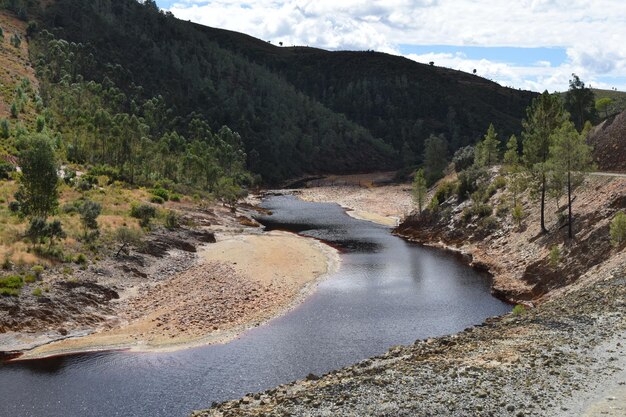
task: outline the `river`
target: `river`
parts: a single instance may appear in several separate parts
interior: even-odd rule
[[[392,345],[409,344],[418,339],[454,333],[481,322],[486,318],[510,311],[510,306],[490,296],[488,277],[469,268],[456,256],[443,251],[414,245],[390,234],[389,228],[351,218],[336,204],[307,203],[290,196],[274,196],[265,200],[264,206],[274,213],[258,219],[269,229],[288,230],[325,241],[341,250],[341,265],[338,271],[319,285],[317,290],[302,304],[287,314],[249,331],[230,343],[167,353],[142,353],[114,352],[78,355],[0,365],[0,416],[72,417],[77,416],[185,416],[195,409],[207,408],[213,402],[235,398],[304,377],[310,373],[320,374],[383,353]]]

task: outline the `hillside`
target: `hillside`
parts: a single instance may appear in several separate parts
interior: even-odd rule
[[[600,170],[605,171],[626,171],[626,111],[625,111],[607,118],[592,130],[589,141],[594,147],[594,158]]]
[[[606,114],[610,115],[614,115],[625,110],[626,110],[626,92],[620,91],[610,90],[594,89],[592,88],[596,100],[604,98],[609,98],[612,100],[612,104],[607,108]],[[605,117],[605,112],[600,112],[599,116],[604,119]]]
[[[188,138],[188,123],[192,116],[201,116],[215,132],[225,124],[241,135],[248,168],[270,183],[307,173],[367,171],[420,163],[424,139],[432,133],[445,133],[452,150],[475,141],[492,121],[504,136],[518,131],[524,110],[535,94],[506,88],[476,76],[433,66],[423,65],[400,57],[370,52],[330,52],[312,48],[281,48],[243,34],[205,27],[180,20],[131,0],[86,3],[78,0],[58,0],[42,10],[32,9],[31,16],[39,16],[40,30],[36,37],[39,52],[49,49],[42,42],[45,31],[77,45],[83,52],[74,51],[72,77],[111,83],[127,96],[121,107],[127,112],[135,104],[162,96],[159,106],[166,115],[162,125]],[[54,66],[49,55],[47,65]]]

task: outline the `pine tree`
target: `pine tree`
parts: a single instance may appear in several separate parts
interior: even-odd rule
[[[550,163],[557,172],[562,172],[566,178],[568,205],[568,235],[570,239],[573,238],[572,215],[572,195],[575,187],[581,183],[584,174],[592,169],[592,160],[591,149],[586,143],[586,139],[585,135],[578,133],[574,124],[569,121],[565,121],[562,125],[553,135],[553,144],[550,148]]]
[[[513,167],[517,166],[520,161],[519,155],[519,151],[517,137],[514,135],[512,135],[507,143],[507,149],[504,155],[504,164],[509,167]]]
[[[499,159],[499,151],[500,141],[493,125],[494,124],[490,124],[487,132],[479,147],[477,147],[477,159],[480,166],[488,167],[493,165],[497,163]]]
[[[416,173],[414,177],[413,184],[413,199],[418,205],[418,212],[421,213],[423,209],[424,204],[427,191],[427,186],[425,177],[423,169],[419,169]]]
[[[560,98],[545,91],[542,95],[534,99],[531,105],[527,110],[527,117],[523,122],[523,161],[532,180],[530,185],[540,194],[541,214],[540,227],[542,232],[547,233],[545,225],[545,203],[547,188],[547,175],[549,168],[547,163],[550,155],[550,147],[552,143],[552,135],[563,123],[568,117],[564,109]]]
[[[424,174],[428,184],[431,185],[443,176],[443,172],[448,164],[447,155],[448,152],[447,143],[443,135],[436,136],[432,134],[425,140],[424,157]]]

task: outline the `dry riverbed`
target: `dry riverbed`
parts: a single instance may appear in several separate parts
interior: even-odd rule
[[[69,283],[63,276],[50,276],[45,279],[51,289],[45,298],[4,299],[14,304],[2,310],[0,325],[4,327],[0,335],[0,351],[22,353],[21,360],[71,353],[117,349],[129,349],[139,351],[165,351],[228,341],[245,331],[285,312],[303,300],[315,287],[316,283],[338,268],[339,258],[336,250],[316,240],[278,231],[264,233],[249,216],[257,209],[244,203],[235,215],[223,207],[199,210],[192,207],[183,213],[197,224],[196,228],[154,232],[143,249],[132,252],[129,256],[104,260],[90,267]]]

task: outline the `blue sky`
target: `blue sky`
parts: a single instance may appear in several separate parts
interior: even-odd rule
[[[433,61],[437,65],[470,72],[476,69],[478,74],[507,86],[538,91],[566,91],[572,73],[576,73],[589,85],[600,88],[626,90],[626,0],[517,0],[513,2],[498,0],[232,0],[157,0],[159,6],[172,12],[179,18],[211,26],[243,32],[262,39],[286,45],[307,45],[333,50],[374,50],[401,55],[422,63]]]

